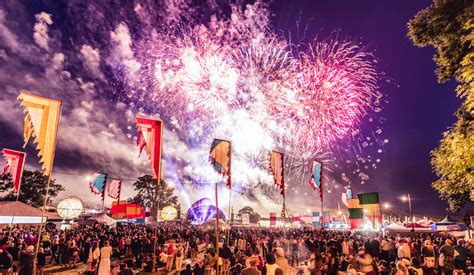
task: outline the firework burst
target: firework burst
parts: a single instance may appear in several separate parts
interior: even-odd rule
[[[132,93],[142,99],[139,104],[143,113],[158,114],[168,122],[168,127],[192,149],[200,151],[203,159],[192,159],[190,165],[199,167],[207,164],[205,160],[209,145],[213,138],[223,138],[231,141],[234,149],[233,157],[234,185],[243,190],[254,188],[256,183],[270,185],[272,181],[267,170],[269,153],[273,148],[288,154],[287,170],[290,182],[299,183],[306,181],[312,160],[317,159],[323,162],[326,171],[331,172],[336,169],[341,152],[339,143],[351,143],[361,146],[353,141],[361,139],[360,124],[380,98],[378,90],[379,75],[375,68],[376,61],[372,54],[358,44],[348,40],[330,39],[311,43],[305,52],[298,52],[290,44],[286,39],[275,34],[269,27],[269,13],[266,5],[258,1],[252,5],[231,5],[231,16],[219,14],[210,16],[208,22],[197,22],[187,17],[187,28],[182,28],[183,22],[178,22],[172,27],[162,30],[154,29],[137,50],[142,64],[140,88],[133,88]],[[208,177],[208,169],[192,169],[190,178],[201,179]]]

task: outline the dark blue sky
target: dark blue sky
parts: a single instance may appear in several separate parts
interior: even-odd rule
[[[415,212],[432,213],[442,213],[448,205],[439,199],[437,193],[430,186],[436,177],[431,170],[429,152],[438,145],[443,132],[455,121],[454,113],[460,104],[460,100],[455,97],[455,83],[438,84],[434,73],[435,65],[432,59],[434,52],[434,48],[420,48],[413,46],[407,35],[407,22],[420,10],[428,6],[432,1],[334,1],[275,1],[272,7],[275,13],[274,23],[277,29],[287,29],[295,24],[301,13],[301,29],[307,27],[309,37],[318,34],[323,37],[330,35],[333,30],[340,29],[340,35],[359,39],[373,49],[379,61],[379,69],[394,81],[397,85],[383,85],[382,90],[388,97],[389,103],[385,105],[383,115],[386,119],[384,133],[391,141],[386,147],[384,163],[377,173],[373,174],[366,191],[377,189],[381,191],[382,199],[393,204],[400,203],[398,198],[402,193],[411,192],[414,199]],[[291,32],[295,33],[297,29],[293,27]]]

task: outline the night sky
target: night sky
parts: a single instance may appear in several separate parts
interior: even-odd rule
[[[389,101],[384,110],[386,121],[385,132],[391,141],[386,148],[386,161],[375,177],[372,178],[370,187],[376,185],[380,188],[382,199],[399,205],[398,197],[407,192],[411,192],[414,202],[414,212],[419,207],[424,207],[418,212],[442,213],[448,205],[439,199],[437,193],[429,186],[436,178],[431,170],[429,152],[438,146],[443,131],[456,121],[454,114],[460,104],[460,100],[454,95],[455,83],[438,84],[434,73],[435,65],[432,59],[434,52],[434,48],[420,48],[413,46],[407,35],[407,22],[420,10],[428,6],[433,1],[277,1],[273,6],[275,10],[277,28],[284,29],[301,15],[302,22],[308,22],[308,32],[329,34],[335,30],[340,30],[340,34],[359,38],[374,49],[380,60],[379,69],[384,71],[397,85],[385,85],[383,89],[388,96]]]
[[[139,26],[134,24],[134,18],[126,12],[134,9],[125,5],[115,13],[108,5],[87,5],[80,1],[58,2],[52,1],[39,1],[19,3],[7,0],[0,5],[0,146],[13,149],[21,149],[21,118],[15,99],[19,89],[42,90],[44,95],[63,98],[67,111],[63,117],[56,166],[64,174],[56,174],[59,181],[67,182],[65,196],[69,194],[86,196],[83,176],[101,168],[105,168],[124,178],[133,178],[147,171],[148,165],[145,158],[138,160],[129,160],[129,156],[136,156],[136,150],[123,129],[131,124],[123,114],[127,109],[126,104],[115,101],[117,94],[126,89],[124,82],[118,80],[127,70],[118,69],[116,57],[134,62],[134,57],[126,46],[118,42],[117,47],[109,46],[107,37],[112,32],[122,40],[124,35],[116,27],[122,20],[126,22],[131,33],[133,53]],[[353,186],[356,191],[379,191],[383,201],[405,208],[398,198],[409,191],[413,195],[414,213],[443,214],[448,204],[438,199],[437,193],[430,186],[435,177],[431,170],[429,152],[437,146],[443,133],[455,120],[454,113],[461,102],[455,96],[455,83],[438,84],[434,73],[435,65],[432,60],[434,49],[414,47],[408,38],[406,23],[421,9],[429,5],[432,1],[328,1],[274,1],[270,6],[272,14],[271,23],[275,31],[294,40],[309,42],[315,36],[324,38],[335,34],[362,42],[373,51],[378,60],[377,69],[385,74],[387,80],[381,86],[381,92],[385,94],[388,101],[381,115],[385,118],[384,134],[389,140],[380,166],[371,176],[370,181],[364,186]],[[33,35],[35,22],[42,22],[49,27],[49,41],[41,42]],[[85,43],[100,50],[100,58],[80,51]],[[52,23],[34,16],[44,11],[52,15]],[[28,169],[37,167],[34,158],[28,158]],[[34,151],[31,145],[27,150],[33,157]],[[125,192],[132,192],[129,186],[124,188]],[[107,11],[115,14],[108,18]]]

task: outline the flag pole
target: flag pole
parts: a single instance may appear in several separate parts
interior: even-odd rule
[[[219,253],[219,223],[218,198],[218,181],[216,181],[215,188],[215,195],[216,213],[216,217],[215,221],[216,221],[215,225],[216,243],[216,254],[218,257]],[[219,272],[218,268],[219,266],[217,264],[217,274],[219,274]]]
[[[37,242],[35,251],[34,260],[34,274],[36,274],[37,262],[37,256],[39,252],[40,242],[41,242],[41,238],[43,227],[43,221],[45,216],[46,208],[48,200],[50,184],[51,180],[51,176],[52,170],[51,170],[49,175],[48,176],[47,184],[45,193],[44,204],[42,210],[40,225],[38,234],[37,238]]]
[[[154,234],[153,255],[153,265],[152,270],[157,271],[155,270],[156,266],[156,255],[157,233],[157,228],[159,219],[160,211],[160,204],[159,206],[160,200],[159,191],[161,178],[162,160],[163,137],[164,126],[164,122],[160,119],[159,118],[160,124],[160,148],[159,163],[160,161],[159,169],[157,177],[157,181],[158,187],[157,191],[156,212],[156,226],[154,230]],[[145,221],[146,219],[146,214],[145,216]]]
[[[228,216],[227,218],[229,226],[228,230],[227,239],[227,244],[230,245],[230,240],[231,222],[231,204],[232,190],[231,175],[232,171],[231,167],[232,157],[232,146],[230,142],[229,143],[229,156],[230,154],[229,161],[229,173],[228,177],[229,187],[229,195],[228,212]]]
[[[17,203],[19,201],[19,197],[20,193],[21,183],[23,176],[24,166],[26,158],[26,153],[21,152],[23,155],[23,160],[21,165],[22,168],[20,176],[20,184],[19,182],[17,193],[15,202]],[[12,220],[10,226],[9,235],[11,238],[11,235],[14,219],[16,215],[16,211],[17,207],[15,205],[13,212]],[[15,186],[14,187],[15,189]]]
[[[16,213],[17,206],[15,205],[13,212],[12,220],[11,221],[9,233],[9,237],[11,237],[12,227],[13,229],[13,224]],[[16,202],[15,200],[16,204],[19,200],[20,191],[18,188],[17,196],[16,197]]]
[[[34,274],[36,274],[37,270],[36,271],[37,265],[37,256],[39,252],[39,249],[43,227],[46,208],[48,201],[49,191],[51,180],[51,176],[53,171],[53,167],[55,158],[55,151],[54,149],[52,154],[51,161],[51,168],[49,172],[48,177],[45,194],[44,203],[41,218],[36,247],[36,251],[34,256],[33,269]],[[58,120],[56,124],[56,136],[54,142],[54,146],[53,148],[55,149],[57,145],[57,135],[59,126],[60,118],[62,116],[59,115]],[[62,105],[60,102],[60,109],[59,113],[60,115],[62,110]]]

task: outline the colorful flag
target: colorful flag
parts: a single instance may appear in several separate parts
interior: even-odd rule
[[[353,193],[351,188],[347,188],[346,193],[347,200],[348,199],[353,199]]]
[[[113,199],[118,199],[120,198],[121,190],[121,186],[122,182],[119,180],[111,180],[108,187],[108,196]]]
[[[324,210],[322,219],[323,225],[324,228],[329,228],[329,227],[331,220],[330,212],[329,211],[325,211]]]
[[[144,148],[146,152],[151,164],[153,174],[153,178],[160,179],[161,173],[161,157],[162,147],[163,125],[163,121],[156,119],[136,117],[136,121],[138,132],[137,140],[137,144],[139,147],[139,154],[140,156]]]
[[[375,204],[379,203],[379,196],[377,192],[374,192],[370,193],[366,193],[358,194],[359,203],[362,205],[371,204]]]
[[[137,204],[131,204],[126,202],[128,201],[114,201],[110,210],[110,213],[113,219],[142,219],[146,217],[146,213],[142,206]]]
[[[359,229],[363,224],[364,219],[350,219],[349,221],[350,229],[353,230]]]
[[[58,128],[61,110],[61,101],[41,97],[22,92],[21,92],[18,98],[24,108],[25,117],[24,122],[24,146],[25,148],[31,136],[35,137],[34,141],[37,145],[36,149],[39,150],[38,155],[42,164],[42,168],[45,176],[50,176],[53,164],[57,137]]]
[[[318,212],[312,212],[313,216],[312,225],[316,227],[321,226],[320,217],[320,213]]]
[[[350,208],[348,209],[349,213],[349,219],[363,219],[364,217],[364,215],[363,208]]]
[[[270,213],[270,225],[272,226],[276,225],[277,217],[276,213]]]
[[[358,229],[361,224],[362,226],[364,215],[363,209],[359,203],[359,199],[348,199],[348,204],[349,218],[350,228],[353,229]]]
[[[377,228],[382,225],[382,220],[381,209],[379,201],[379,196],[377,192],[372,192],[370,193],[366,193],[358,194],[359,201],[365,213],[365,215],[373,224],[375,228]]]
[[[227,186],[231,189],[231,144],[229,141],[217,139],[214,139],[211,146],[209,160],[211,164],[215,171],[222,175],[227,176]]]
[[[152,207],[146,207],[145,210],[145,223],[149,223],[153,222],[153,218],[151,214],[152,209],[150,208]]]
[[[323,201],[323,193],[322,174],[322,163],[317,161],[313,161],[312,172],[309,183],[313,190],[319,189],[320,197],[321,201]]]
[[[299,214],[295,214],[293,217],[293,221],[296,222],[300,222],[301,220],[300,215]]]
[[[101,195],[102,199],[102,201],[104,201],[105,193],[105,187],[107,179],[107,174],[98,172],[94,173],[89,183],[89,186],[92,193],[95,194]]]
[[[273,175],[274,179],[274,183],[280,188],[280,192],[283,197],[285,196],[285,192],[284,173],[284,155],[281,153],[276,151],[272,151],[270,159],[270,169]]]
[[[21,182],[23,171],[26,155],[25,153],[8,149],[3,149],[3,157],[5,161],[2,176],[6,174],[10,174],[12,178],[13,183],[15,192],[18,193],[20,189]]]
[[[359,199],[348,199],[348,208],[363,208],[360,206]]]

